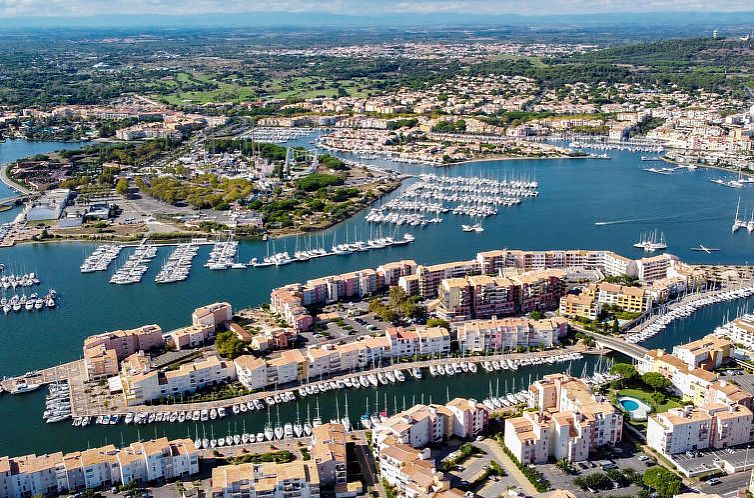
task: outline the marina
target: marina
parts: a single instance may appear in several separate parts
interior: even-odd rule
[[[148,269],[150,262],[154,259],[157,254],[157,247],[148,244],[144,244],[137,247],[128,259],[125,264],[118,269],[112,276],[110,280],[111,284],[125,285],[137,283],[141,281],[143,276]]]
[[[537,180],[519,179],[501,179],[473,177],[439,176],[435,174],[421,174],[418,181],[413,183],[398,196],[369,211],[365,218],[369,223],[388,223],[397,225],[424,226],[435,223],[440,223],[444,220],[440,215],[447,213],[475,218],[483,218],[498,215],[498,207],[519,205],[523,199],[539,196]],[[481,225],[477,224],[474,231],[479,231]]]
[[[534,177],[548,195],[499,210],[513,215],[485,217],[483,237],[462,233],[459,225],[447,222],[428,225],[412,243],[389,246],[379,250],[354,252],[310,259],[304,264],[271,265],[252,272],[217,272],[196,264],[186,285],[162,285],[153,281],[159,268],[149,268],[139,286],[108,285],[108,280],[81,273],[82,254],[90,254],[97,246],[91,243],[59,243],[31,244],[1,249],[2,261],[20,269],[33,260],[37,273],[45,276],[45,284],[65,291],[65,304],[54,313],[21,313],[3,323],[0,339],[0,377],[80,358],[82,340],[90,334],[157,323],[166,331],[184,325],[186,313],[212,300],[229,301],[236,309],[267,302],[272,287],[331,274],[335,264],[341,272],[377,266],[386,262],[412,258],[420,264],[432,264],[472,256],[479,251],[503,248],[603,248],[620,252],[635,243],[637,233],[657,229],[673,242],[672,252],[689,263],[741,263],[750,262],[754,240],[731,234],[730,215],[740,193],[745,204],[747,190],[718,189],[709,179],[735,177],[731,172],[701,169],[692,174],[672,175],[672,181],[650,181],[635,152],[613,150],[611,165],[595,160],[533,160],[472,163],[444,168],[442,175],[496,178]],[[12,454],[64,447],[76,449],[81,437],[68,423],[41,423],[44,393],[39,389],[20,396],[0,395],[0,422],[10,435],[0,443],[0,453]],[[470,397],[482,400],[488,395],[488,378],[483,375],[431,376],[426,367],[422,382],[409,382],[379,387],[389,398],[406,396],[407,404],[423,395],[444,400],[446,386]],[[641,342],[648,347],[668,347],[677,342],[673,337],[700,337],[720,325],[720,309],[747,301],[739,300],[710,305],[669,324],[666,331]],[[299,235],[299,251],[323,248],[330,252],[332,238],[343,243],[356,233],[369,234],[368,210],[325,231],[312,235],[310,245]],[[86,438],[96,445],[117,439],[136,440],[138,425],[122,423],[114,427],[91,424],[86,429]],[[439,174],[435,166],[398,164],[374,158],[373,164],[416,176],[379,202],[389,202],[425,174]],[[237,256],[238,261],[263,260],[272,241],[240,241]],[[364,408],[364,390],[348,390],[352,420],[357,420]],[[256,411],[237,415],[239,427],[244,419],[249,428],[265,427],[266,413]],[[185,436],[188,424],[153,423],[159,435]],[[304,414],[309,399],[279,405],[283,420],[294,420],[297,404]],[[485,374],[523,381],[534,368],[521,367],[518,371],[502,370]],[[324,419],[334,416],[335,392],[319,394]],[[275,240],[277,247],[295,247],[295,237]],[[562,371],[562,365],[537,365],[537,372]],[[699,244],[699,233],[704,233],[704,245],[719,251],[693,251]],[[207,261],[211,247],[202,244],[196,257]],[[714,193],[721,201],[713,204],[697,202]],[[158,258],[167,257],[171,249],[159,245]],[[228,432],[224,420],[215,427],[216,434]],[[574,361],[574,373],[592,358]],[[289,145],[307,145],[310,139],[305,136]],[[618,220],[596,227],[598,220]],[[35,331],[37,341],[30,341],[29,330]],[[606,185],[621,185],[620,189],[604,189]],[[17,413],[30,413],[34,417],[18,417]],[[344,158],[358,160],[357,156],[343,154]],[[205,422],[209,434],[212,421]]]
[[[90,255],[86,257],[80,268],[81,273],[88,273],[98,271],[106,271],[111,263],[118,257],[124,246],[119,244],[113,244],[111,245],[101,245],[95,248],[95,249]]]
[[[208,261],[204,266],[212,270],[226,270],[230,268],[246,268],[245,264],[237,262],[236,258],[239,242],[231,240],[214,243],[211,250]]]
[[[189,275],[192,262],[198,252],[199,246],[192,243],[186,244],[179,244],[168,257],[161,269],[155,278],[155,282],[160,283],[172,283],[186,280]]]
[[[698,309],[727,301],[733,301],[747,299],[754,295],[754,284],[750,283],[731,289],[723,289],[685,294],[673,302],[667,303],[651,313],[625,336],[625,340],[630,343],[640,343],[664,331],[673,321],[692,316]]]

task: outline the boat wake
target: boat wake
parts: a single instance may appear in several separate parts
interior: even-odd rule
[[[640,219],[627,219],[623,220],[603,221],[599,221],[595,222],[596,227],[597,226],[612,225],[617,224],[621,224],[641,222],[644,222],[657,221],[655,220],[647,218]]]
[[[671,224],[678,223],[691,223],[707,221],[718,221],[726,218],[720,216],[703,218],[695,217],[690,218],[686,216],[688,213],[671,217],[653,218],[626,219],[622,220],[602,221],[594,222],[595,226],[600,226],[622,224],[658,222],[671,223]]]

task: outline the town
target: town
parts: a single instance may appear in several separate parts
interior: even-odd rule
[[[49,386],[44,418],[51,424],[69,420],[74,427],[121,424],[190,423],[187,439],[153,439],[118,449],[112,445],[79,452],[4,458],[3,496],[129,487],[208,476],[197,485],[215,496],[290,488],[311,495],[355,496],[380,485],[401,495],[434,497],[474,490],[485,496],[505,477],[521,495],[547,491],[555,481],[566,497],[585,489],[638,489],[659,478],[675,484],[677,490],[699,478],[710,484],[752,469],[738,448],[752,441],[752,385],[729,376],[745,368],[752,354],[752,319],[745,316],[713,331],[707,337],[666,351],[631,347],[623,338],[655,310],[681,305],[688,299],[731,299],[754,291],[752,277],[731,269],[728,282],[714,281],[710,269],[690,265],[669,254],[632,260],[608,251],[542,251],[498,250],[479,253],[474,260],[425,266],[411,260],[273,289],[269,306],[235,312],[223,301],[195,309],[189,326],[164,332],[158,324],[94,335],[84,341],[83,359],[2,382],[13,396]],[[631,355],[634,364],[608,361],[590,374],[536,372],[534,381],[510,392],[490,391],[486,398],[458,397],[441,404],[422,400],[381,405],[378,394],[370,413],[368,393],[390,383],[423,382],[424,376],[463,376],[572,362],[585,356],[602,355],[606,348]],[[277,410],[278,424],[212,438],[196,427],[249,412]],[[322,420],[318,398],[328,390],[367,390],[367,412],[351,419],[346,393],[344,415]],[[317,400],[315,416],[281,424],[278,406],[295,400]],[[488,463],[467,478],[462,461],[480,458]],[[351,457],[370,461],[350,476]],[[601,470],[590,471],[598,454]]]

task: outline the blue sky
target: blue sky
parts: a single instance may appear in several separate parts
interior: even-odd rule
[[[526,15],[566,14],[613,12],[730,12],[754,10],[751,2],[747,0],[531,0],[318,0],[100,0],[0,0],[0,17],[53,16],[84,16],[118,14],[183,14],[257,12],[322,12],[349,15],[407,13],[473,13],[503,14],[512,13]]]

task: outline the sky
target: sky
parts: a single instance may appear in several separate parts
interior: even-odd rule
[[[160,14],[187,15],[211,13],[268,12],[312,12],[351,15],[372,15],[410,13],[418,14],[427,13],[447,14],[458,13],[493,14],[548,15],[588,13],[643,12],[724,12],[753,11],[754,7],[750,0],[0,0],[0,18],[26,17],[67,16],[73,17],[121,14]]]

